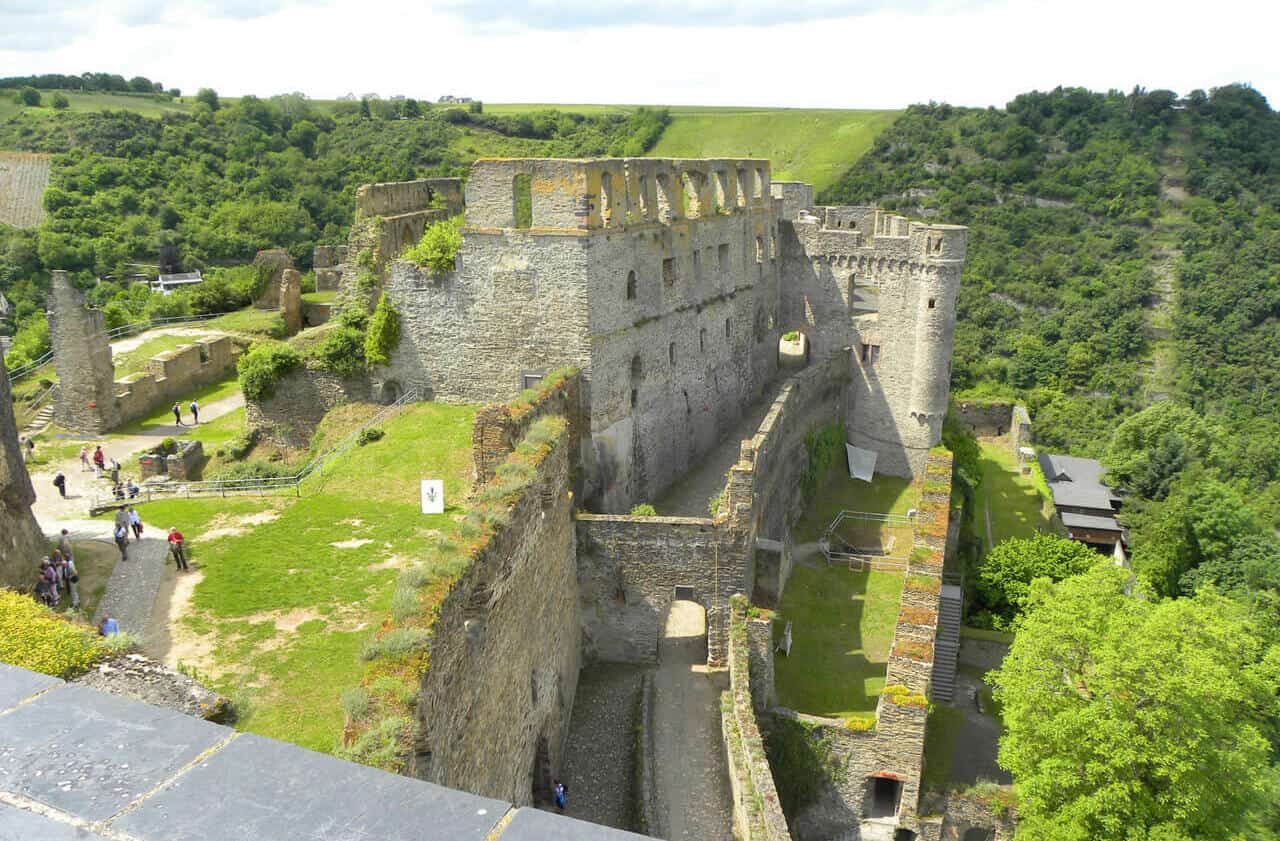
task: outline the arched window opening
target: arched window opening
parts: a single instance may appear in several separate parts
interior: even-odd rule
[[[626,300],[634,300],[637,298],[638,284],[636,272],[632,270],[628,272],[626,283]]]

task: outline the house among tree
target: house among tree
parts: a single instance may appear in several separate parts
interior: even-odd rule
[[[1071,538],[1111,554],[1118,544],[1125,543],[1124,529],[1115,517],[1122,500],[1101,480],[1105,469],[1097,460],[1060,455],[1040,453],[1037,459],[1052,495],[1056,510]]]

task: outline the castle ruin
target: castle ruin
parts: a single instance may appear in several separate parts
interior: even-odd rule
[[[35,501],[35,493],[21,450],[8,375],[0,375],[0,586],[20,587],[29,586],[28,576],[32,574],[32,561],[44,555],[47,547],[43,534],[32,513],[31,507]]]
[[[420,741],[409,768],[426,779],[528,804],[558,766],[581,662],[655,663],[664,619],[676,600],[696,602],[706,613],[707,664],[738,669],[726,742],[738,824],[748,838],[788,838],[777,802],[754,814],[754,794],[772,789],[767,762],[760,765],[755,708],[770,694],[769,642],[753,646],[749,677],[730,626],[734,594],[771,603],[782,596],[791,567],[787,531],[804,507],[801,484],[813,431],[840,424],[851,444],[876,454],[876,471],[950,487],[950,459],[936,451],[946,410],[955,315],[967,228],[917,222],[870,207],[815,207],[809,185],[772,181],[765,159],[488,159],[475,162],[465,186],[463,240],[451,270],[434,273],[395,257],[444,213],[435,195],[462,196],[460,181],[362,187],[341,280],[343,306],[368,306],[383,291],[401,315],[401,338],[388,363],[349,381],[306,367],[286,375],[267,399],[248,402],[249,425],[268,433],[288,422],[317,423],[323,408],[346,399],[392,400],[411,388],[426,399],[475,403],[508,401],[563,367],[578,371],[519,421],[527,426],[540,412],[565,415],[569,428],[497,541],[461,580],[442,610],[418,700]],[[848,783],[840,792],[846,837],[916,837],[943,831],[918,815],[926,715],[920,703],[931,691],[942,562],[949,522],[948,491],[922,495],[924,516],[905,572],[923,588],[905,590],[887,675],[902,690],[879,704],[876,730],[841,742]],[[642,517],[626,513],[687,480],[692,468],[727,445],[734,454],[714,516]],[[523,434],[509,418],[486,409],[477,419],[475,461],[480,482]],[[780,367],[780,338],[797,331],[806,365],[795,374]],[[744,419],[763,419],[742,435]]]

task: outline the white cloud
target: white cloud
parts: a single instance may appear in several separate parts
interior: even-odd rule
[[[1280,93],[1280,64],[1266,59],[1277,14],[1244,0],[1225,0],[1210,8],[1184,0],[1132,3],[1098,0],[1062,2],[968,0],[840,3],[824,0],[790,22],[772,23],[763,3],[729,0],[698,0],[676,25],[674,0],[655,0],[642,8],[627,0],[609,17],[593,16],[586,27],[529,25],[528,17],[541,14],[547,0],[528,0],[499,17],[492,0],[433,7],[411,0],[326,0],[184,4],[161,4],[153,0],[87,0],[76,5],[0,2],[0,75],[93,70],[144,75],[190,91],[209,85],[228,95],[299,90],[317,98],[369,91],[432,98],[446,92],[497,101],[763,105],[818,107],[897,107],[928,99],[971,105],[1001,105],[1020,92],[1065,84],[1098,89],[1144,87],[1187,91],[1241,80],[1265,93]],[[557,17],[602,4],[570,0]],[[42,44],[38,52],[16,46]]]

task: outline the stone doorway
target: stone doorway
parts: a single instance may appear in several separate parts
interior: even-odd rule
[[[902,782],[886,777],[873,777],[872,783],[870,819],[887,818],[896,816],[902,789]]]

